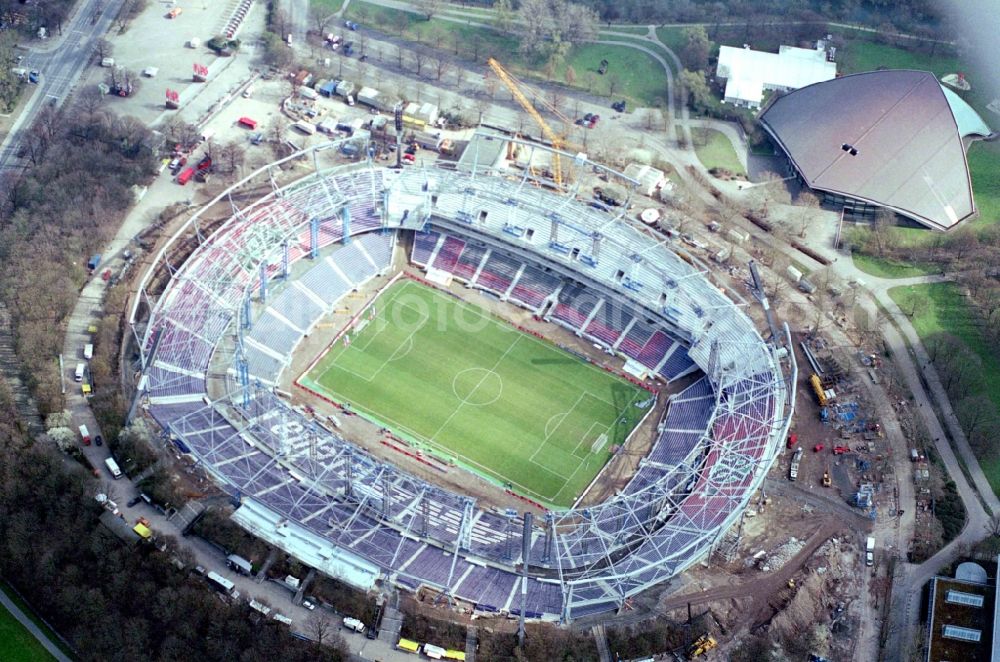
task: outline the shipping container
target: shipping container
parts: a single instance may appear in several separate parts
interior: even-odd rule
[[[177,183],[183,186],[191,180],[195,173],[195,168],[188,167],[179,174],[177,178]]]

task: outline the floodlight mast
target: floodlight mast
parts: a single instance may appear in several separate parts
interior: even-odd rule
[[[562,173],[559,152],[564,146],[565,139],[553,130],[521,89],[522,84],[507,71],[503,67],[497,60],[491,57],[487,62],[491,69],[509,90],[514,98],[540,127],[544,135],[551,143],[553,148],[552,157],[552,166],[553,178],[556,184],[562,186]],[[553,106],[542,101],[542,104],[562,121],[568,125],[572,122]]]

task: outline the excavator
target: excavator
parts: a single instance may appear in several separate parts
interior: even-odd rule
[[[707,634],[702,634],[691,646],[689,650],[689,657],[693,658],[698,657],[717,647],[717,641],[711,636]]]

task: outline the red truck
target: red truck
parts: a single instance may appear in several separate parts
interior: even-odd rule
[[[191,180],[195,173],[195,168],[189,167],[181,172],[177,177],[177,183],[183,186]]]
[[[238,124],[254,131],[259,123],[257,121],[249,117],[244,116],[239,118]]]

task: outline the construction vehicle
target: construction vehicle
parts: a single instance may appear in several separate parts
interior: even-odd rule
[[[557,185],[561,185],[563,181],[563,172],[558,151],[565,147],[565,137],[555,132],[546,121],[521,89],[523,85],[500,65],[496,59],[490,57],[487,62],[491,69],[509,90],[514,98],[531,117],[541,129],[544,136],[552,145],[553,149],[551,171],[553,179]],[[556,108],[542,99],[540,95],[536,95],[536,99],[550,112],[567,126],[574,124]]]
[[[700,656],[717,647],[717,641],[711,636],[707,634],[704,634],[695,641],[691,646],[689,650],[689,655],[691,658]]]
[[[822,485],[825,487],[829,487],[833,484],[830,476],[829,471],[824,471],[822,479]]]
[[[821,383],[819,376],[815,374],[812,374],[809,379],[811,385],[817,398],[817,400],[820,406],[827,406],[828,402],[826,395]]]

